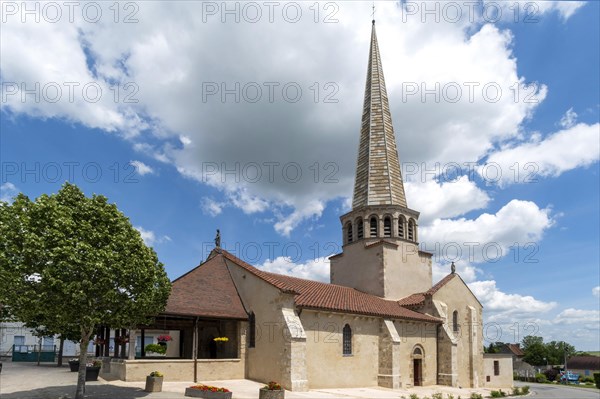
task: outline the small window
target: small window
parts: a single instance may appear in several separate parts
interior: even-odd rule
[[[413,355],[420,356],[422,356],[422,352],[421,348],[417,347],[416,347],[413,352]]]
[[[403,218],[405,217],[400,217],[398,221],[398,236],[401,238],[405,238],[405,226],[406,220]]]
[[[453,313],[453,330],[454,332],[458,332],[459,331],[458,316],[458,311],[455,310]]]
[[[377,226],[378,222],[376,217],[374,216],[370,218],[370,237],[377,237],[378,233],[378,229]]]
[[[350,243],[353,241],[353,230],[352,225],[353,224],[349,223],[347,225],[347,242]]]
[[[414,241],[414,223],[411,219],[408,224],[408,239],[412,241]]]
[[[249,348],[253,348],[255,347],[256,335],[256,324],[255,315],[252,311],[249,316],[249,323],[248,344]]]
[[[499,376],[500,374],[500,370],[499,361],[494,361],[494,374],[495,376]]]
[[[357,223],[357,237],[358,239],[362,239],[364,238],[364,234],[363,221],[361,218]]]
[[[343,355],[352,355],[352,332],[351,327],[347,324],[346,324],[343,329]]]
[[[389,217],[385,217],[384,222],[384,237],[391,237],[391,218]]]

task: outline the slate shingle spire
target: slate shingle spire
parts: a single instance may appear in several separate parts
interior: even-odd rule
[[[353,199],[353,209],[371,205],[398,205],[407,207],[395,138],[389,106],[388,99],[378,45],[374,20],[373,19],[368,68],[364,101],[358,158]]]

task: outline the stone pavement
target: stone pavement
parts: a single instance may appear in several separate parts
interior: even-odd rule
[[[0,399],[69,399],[74,397],[77,375],[69,371],[68,367],[59,368],[50,364],[43,364],[39,367],[34,363],[20,363],[4,362],[4,367],[0,377]],[[457,399],[459,395],[464,399],[468,399],[472,392],[478,392],[489,397],[489,389],[462,389],[438,386],[432,387],[416,387],[409,390],[392,390],[375,387],[339,389],[320,389],[307,392],[286,392],[286,399],[368,399],[409,398],[409,394],[417,394],[420,398],[431,397],[432,393],[442,392],[445,399],[449,393]],[[162,393],[148,393],[143,391],[144,382],[105,381],[99,378],[99,382],[87,382],[86,387],[86,397],[92,399],[132,399],[136,398],[161,399],[174,398],[183,399],[185,388],[193,384],[193,382],[172,382],[164,381]],[[225,381],[201,381],[206,384],[225,387],[233,391],[233,399],[258,399],[258,391],[263,384],[247,380],[227,380]]]

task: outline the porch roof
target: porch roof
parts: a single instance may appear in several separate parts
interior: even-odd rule
[[[222,257],[211,257],[201,264],[172,282],[172,290],[163,314],[217,318],[222,318],[243,320],[249,318]]]

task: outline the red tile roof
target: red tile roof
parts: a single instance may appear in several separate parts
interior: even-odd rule
[[[458,274],[449,274],[442,279],[426,292],[418,293],[413,294],[407,297],[401,299],[397,302],[403,306],[418,306],[422,305],[426,298],[431,296],[434,294],[445,285],[454,278]]]
[[[213,257],[172,282],[172,289],[164,313],[189,316],[236,319],[247,319],[248,317],[230,274],[222,257]]]
[[[523,356],[525,355],[521,348],[519,344],[506,344],[507,349],[513,354],[519,357]]]
[[[281,290],[295,295],[295,302],[298,307],[327,310],[348,313],[428,322],[441,323],[441,319],[413,311],[400,306],[397,301],[389,300],[359,291],[353,288],[272,273],[265,272],[243,261],[224,250],[220,249],[214,256],[219,257],[218,253],[231,262],[243,268],[249,272]]]

